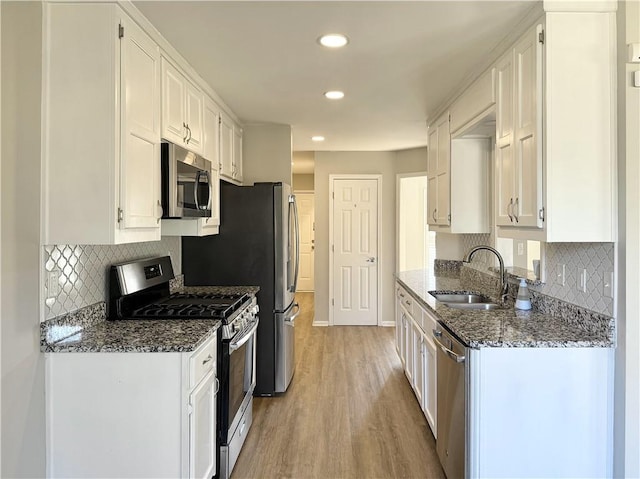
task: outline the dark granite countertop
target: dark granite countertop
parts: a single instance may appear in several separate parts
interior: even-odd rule
[[[103,301],[66,315],[43,323],[41,327],[41,352],[188,352],[196,350],[215,331],[221,326],[221,322],[216,320],[124,320],[112,321],[106,320],[106,310]],[[259,287],[251,286],[199,286],[187,287],[181,286],[175,290],[190,293],[248,294],[254,295],[259,291]]]
[[[560,317],[534,311],[518,311],[511,308],[486,311],[452,309],[437,301],[429,292],[434,290],[451,291],[469,290],[469,287],[463,288],[460,280],[456,278],[436,275],[430,270],[415,270],[396,274],[397,281],[426,309],[434,312],[438,320],[469,346],[474,348],[495,347],[534,347],[538,348],[575,347],[614,347],[613,339],[605,335],[594,334]]]

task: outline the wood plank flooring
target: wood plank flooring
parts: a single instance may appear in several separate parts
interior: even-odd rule
[[[298,293],[297,298],[303,311],[296,320],[296,372],[287,393],[279,397],[254,399],[254,422],[232,474],[232,479],[261,478],[301,479],[322,478],[348,479],[389,478],[445,478],[437,457],[433,436],[405,376],[395,350],[393,329],[374,327],[313,327],[313,293]]]

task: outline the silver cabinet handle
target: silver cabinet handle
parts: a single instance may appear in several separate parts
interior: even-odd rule
[[[507,213],[509,217],[511,222],[513,222],[512,212],[513,198],[511,198],[509,204],[507,208]]]
[[[214,395],[218,395],[216,394],[218,393],[220,388],[219,387],[219,382],[218,378],[215,378],[215,384],[216,384],[215,388]]]
[[[439,337],[441,336],[441,332],[437,337],[434,330],[433,338],[436,343],[440,348],[448,357],[452,359],[457,363],[461,363],[465,361],[465,356],[461,356],[457,354],[443,345],[438,338]]]
[[[192,137],[190,128],[188,124],[186,126],[188,134],[188,138],[186,140],[187,145],[190,141]]]
[[[161,219],[163,215],[163,208],[159,199],[157,202],[157,209],[159,212],[159,214],[157,218],[157,223],[159,224]]]
[[[202,362],[202,365],[204,365],[212,361],[213,359],[213,358],[210,353]]]
[[[519,221],[519,217],[517,213],[519,204],[519,198],[517,197],[514,204],[513,215],[515,219],[516,223],[520,222]]]
[[[411,306],[411,301],[407,300],[405,302],[406,305]]]
[[[436,216],[437,209],[434,209],[432,213],[432,218],[435,223],[437,221]]]
[[[183,122],[183,126],[185,134],[183,138],[183,140],[186,144],[187,143],[188,131],[187,123]]]

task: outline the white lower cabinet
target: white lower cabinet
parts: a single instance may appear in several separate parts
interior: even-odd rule
[[[396,284],[396,348],[404,369],[405,373],[435,437],[436,433],[436,352],[435,345],[431,339],[431,332],[436,324],[436,319],[420,307],[417,303],[402,286]]]
[[[216,333],[194,352],[58,353],[45,354],[46,383],[47,477],[82,478],[126,477],[131,478],[211,478],[216,472],[216,395],[217,391],[216,368]]]

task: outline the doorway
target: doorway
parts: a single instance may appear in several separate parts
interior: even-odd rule
[[[298,291],[307,292],[314,292],[314,264],[315,242],[314,236],[315,230],[315,217],[314,213],[315,209],[314,197],[314,193],[310,192],[295,192],[298,205],[298,212],[300,228],[300,265],[298,283]]]
[[[426,218],[427,192],[427,179],[426,172],[397,175],[396,192],[396,219],[397,223],[396,232],[396,272],[423,269],[428,268],[429,258],[433,256],[433,251],[430,255],[430,248],[435,249],[435,243],[429,235]]]
[[[379,203],[381,175],[330,175],[331,204],[330,213],[330,239],[331,243],[330,280],[331,299],[329,325],[378,325],[379,299],[379,230],[381,209]]]

